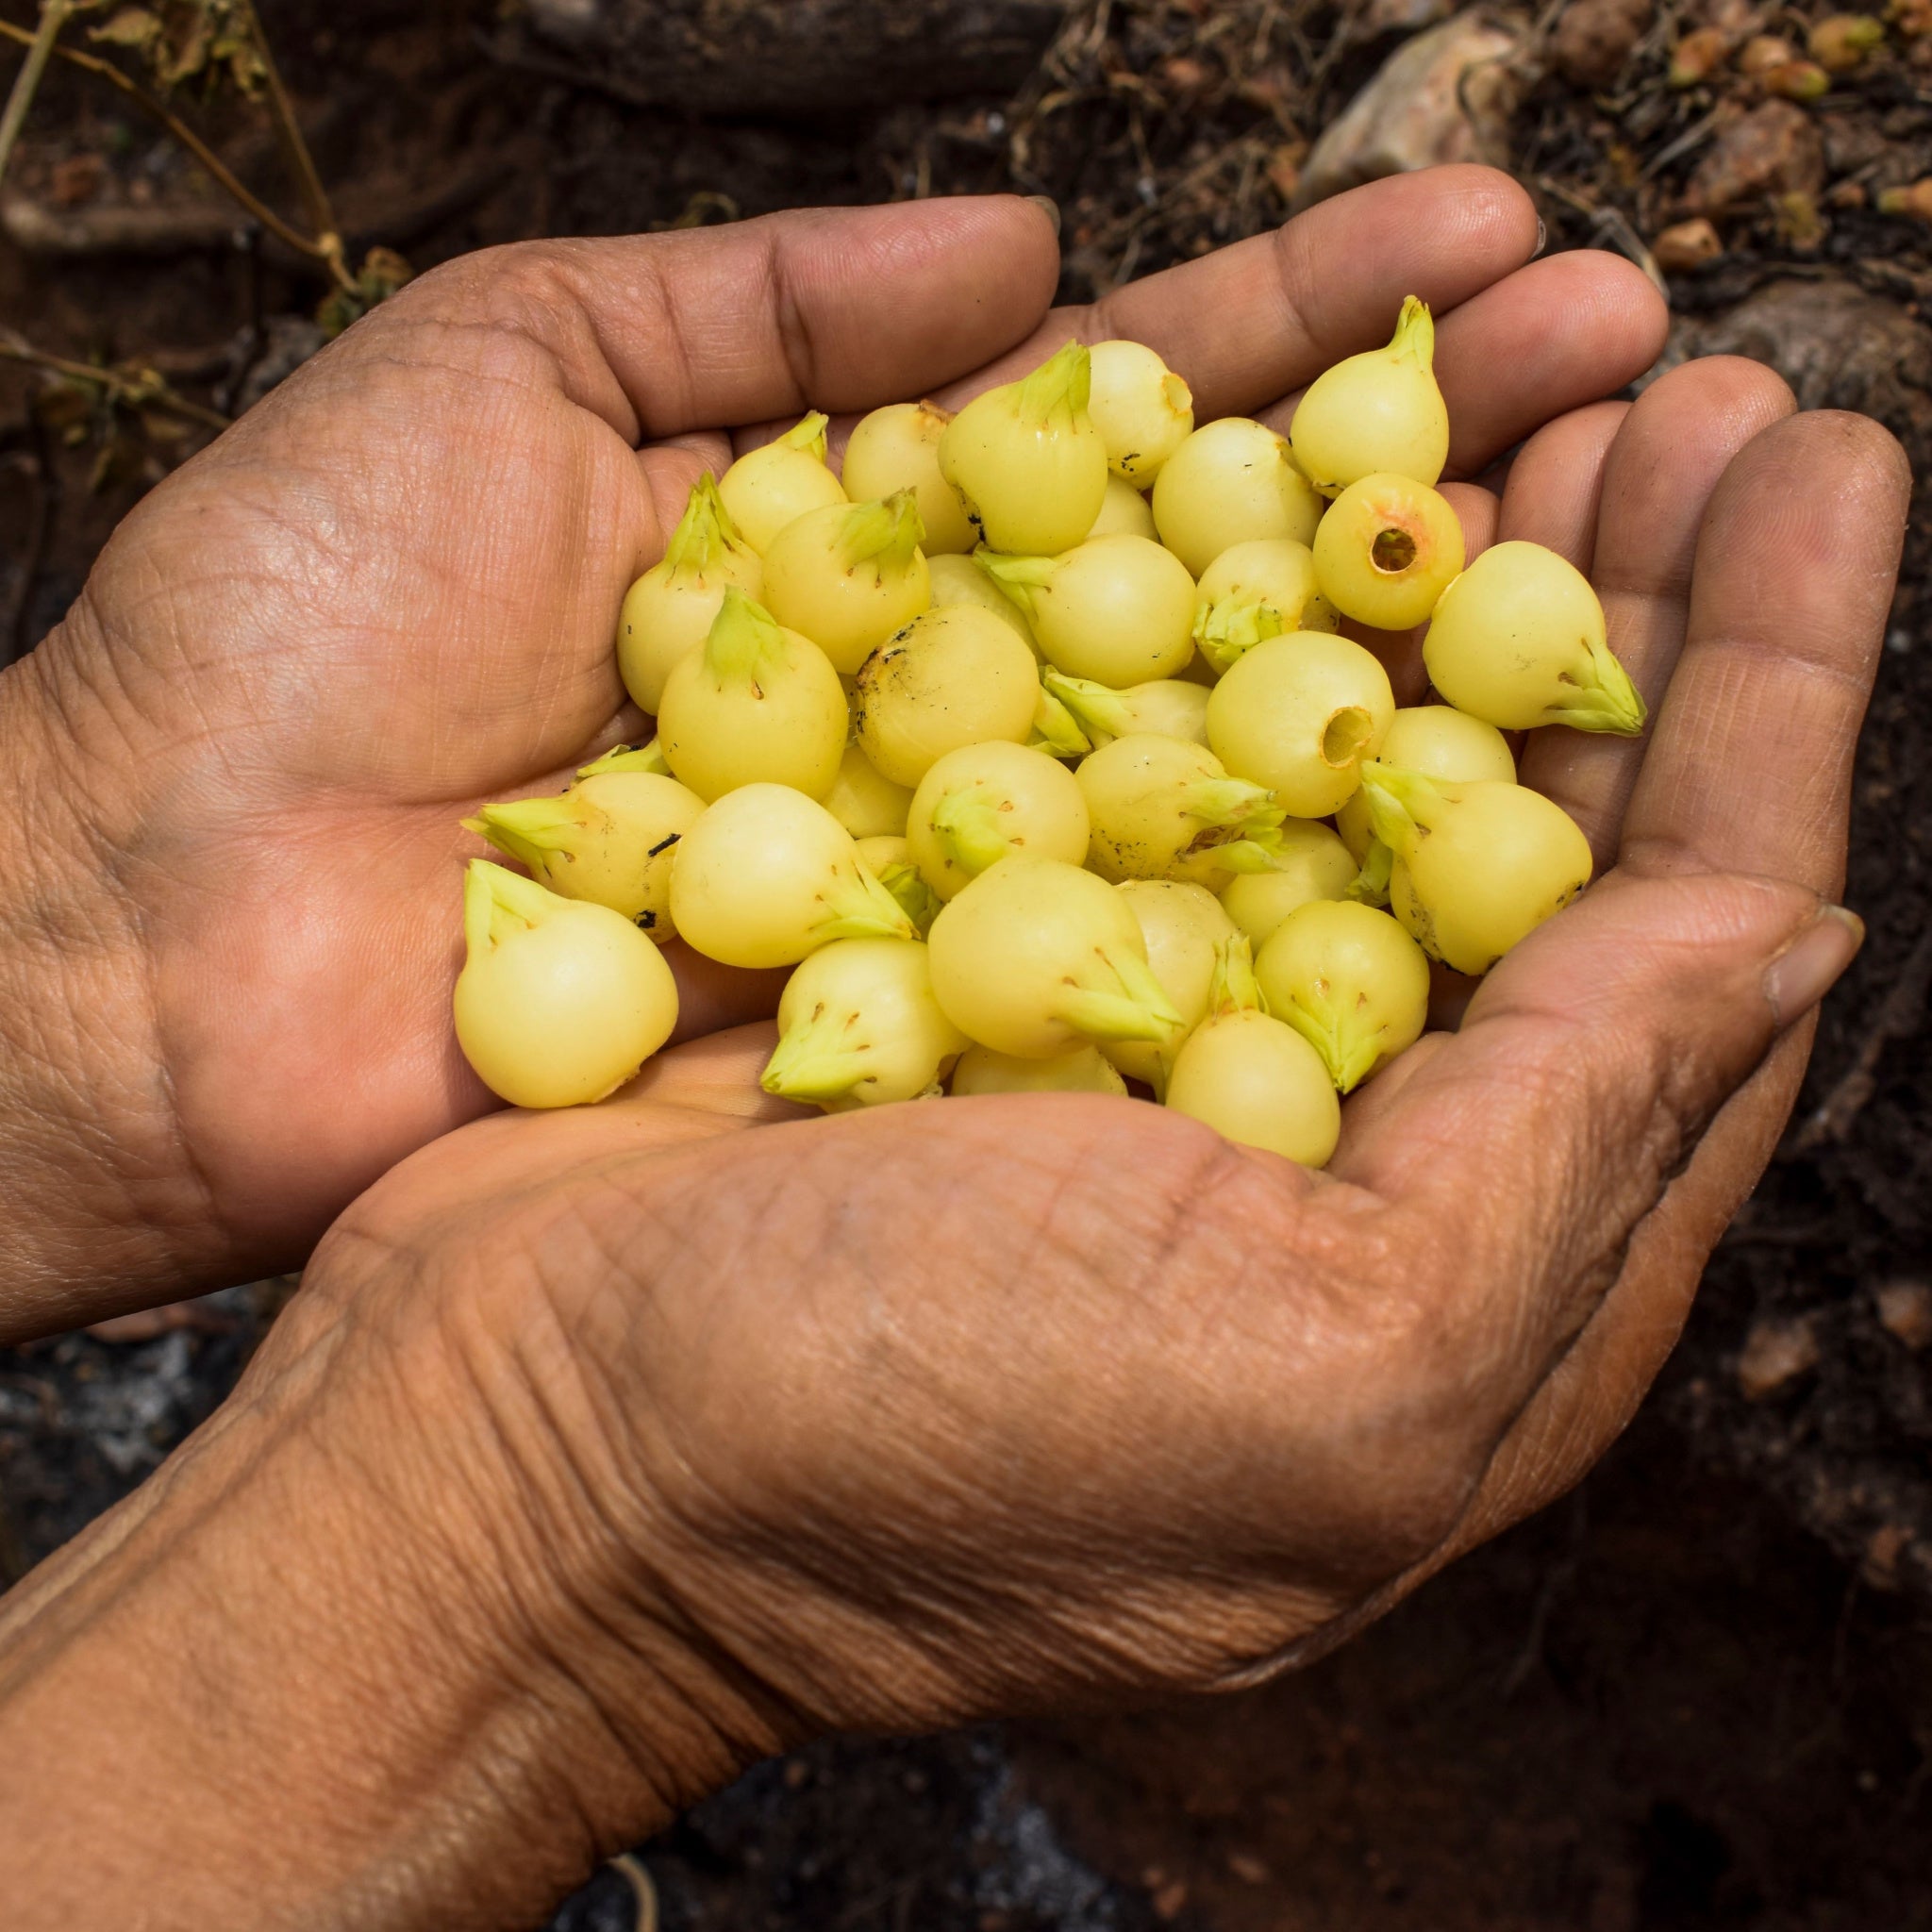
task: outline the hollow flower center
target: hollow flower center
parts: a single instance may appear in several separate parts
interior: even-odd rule
[[[1331,767],[1340,769],[1357,761],[1365,748],[1373,729],[1373,722],[1367,710],[1360,707],[1343,707],[1332,715],[1324,727],[1322,740],[1322,756]]]
[[[1406,530],[1391,526],[1378,532],[1372,542],[1370,554],[1374,568],[1387,575],[1399,575],[1409,569],[1416,560],[1417,547],[1414,538]]]

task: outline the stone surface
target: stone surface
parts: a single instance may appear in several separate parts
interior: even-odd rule
[[[576,57],[611,91],[630,100],[712,113],[822,118],[854,108],[977,93],[1007,94],[1022,83],[1067,16],[1063,0],[898,0],[888,8],[872,0],[528,0],[528,20],[538,34]]]
[[[1507,166],[1509,120],[1525,84],[1517,60],[1520,44],[1517,35],[1476,11],[1464,11],[1399,47],[1323,136],[1308,158],[1293,205],[1297,210],[1370,180],[1445,162],[1480,161]]]
[[[1714,226],[1707,218],[1697,217],[1664,229],[1657,238],[1653,247],[1654,256],[1659,267],[1669,273],[1682,273],[1713,259],[1723,253],[1723,243]]]
[[[1932,329],[1900,305],[1835,275],[1780,279],[1766,283],[1730,309],[1715,315],[1676,317],[1663,356],[1646,381],[1695,356],[1738,354],[1775,369],[1792,388],[1801,408],[1856,409],[1884,422],[1916,457],[1932,444]]]

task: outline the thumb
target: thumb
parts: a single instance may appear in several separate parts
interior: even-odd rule
[[[1458,1035],[1441,1045],[1344,1141],[1330,1173],[1388,1198],[1420,1231],[1457,1229],[1458,1251],[1445,1268],[1453,1291],[1442,1315],[1498,1434],[1515,1416],[1615,1282],[1630,1238],[1692,1153],[1714,1115],[1753,1073],[1778,1037],[1815,1007],[1857,954],[1864,930],[1856,916],[1794,884],[1737,873],[1646,877],[1620,870],[1509,955],[1477,991]]]

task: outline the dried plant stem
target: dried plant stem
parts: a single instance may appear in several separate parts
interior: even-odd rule
[[[343,245],[332,205],[304,137],[253,0],[239,0],[262,68],[272,118],[286,164],[298,185],[317,243],[340,286],[353,292],[356,285],[343,261]]]
[[[231,418],[183,396],[158,376],[136,383],[109,369],[64,358],[40,349],[9,330],[0,332],[0,358],[103,389],[116,400],[131,407],[152,407],[217,431],[228,427]]]
[[[161,102],[109,61],[75,49],[61,46],[51,49],[58,58],[113,85],[174,137],[222,189],[250,215],[285,244],[324,268],[338,285],[347,291],[355,285],[343,263],[341,240],[331,228],[322,240],[304,235],[246,189],[193,130]],[[0,21],[0,37],[31,46],[37,38],[5,21]]]
[[[31,37],[23,30],[13,30],[28,46],[27,56],[0,115],[0,178],[4,178],[14,146],[54,49],[56,42],[71,12],[70,0],[42,0],[40,22]]]

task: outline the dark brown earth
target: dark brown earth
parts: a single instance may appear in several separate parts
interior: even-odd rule
[[[1849,900],[1872,924],[1869,947],[1826,1008],[1810,1084],[1779,1158],[1714,1259],[1693,1324],[1644,1416],[1576,1495],[1459,1566],[1341,1656],[1266,1691],[1167,1712],[898,1744],[839,1743],[758,1772],[646,1852],[670,1925],[1131,1930],[1162,1923],[1268,1932],[1905,1932],[1932,1925],[1932,1156],[1925,1002],[1932,985],[1932,641],[1922,508],[1862,752]],[[1274,225],[1308,188],[1309,145],[1408,37],[1443,18],[1436,0],[1112,0],[1076,6],[1042,58],[1009,43],[1050,8],[988,8],[1009,41],[980,69],[963,53],[921,81],[917,62],[833,104],[774,67],[784,35],[742,35],[678,96],[708,103],[705,119],[645,104],[637,68],[540,35],[522,9],[441,1],[408,12],[355,0],[293,0],[266,9],[320,162],[357,244],[397,247],[419,268],[491,241],[725,220],[789,206],[1019,186],[1062,205],[1070,299]],[[1870,408],[1905,438],[1922,473],[1932,451],[1932,226],[1876,210],[1880,192],[1932,175],[1932,46],[1908,1],[1882,53],[1808,105],[1771,97],[1730,64],[1688,91],[1665,82],[1672,44],[1697,27],[1804,42],[1816,13],[1696,0],[1667,19],[1637,0],[1573,0],[1522,27],[1504,91],[1472,101],[1482,145],[1537,193],[1555,246],[1602,245],[1675,264],[1700,244],[1672,230],[1701,212],[1723,252],[1668,275],[1677,323],[1671,353],[1742,352],[1779,366],[1807,404]],[[55,75],[8,180],[30,206],[8,228],[80,251],[34,255],[0,239],[0,322],[63,356],[149,361],[191,397],[232,412],[314,345],[320,286],[272,242],[258,246],[174,147],[83,75]],[[0,1582],[54,1547],[142,1477],[223,1393],[286,1288],[231,1291],[120,1339],[74,1336],[0,1356]],[[24,375],[0,365],[0,638],[30,644],[60,613],[115,518],[186,448],[122,422],[100,489],[101,439],[65,448]],[[249,109],[185,99],[249,184],[291,206]],[[558,1922],[579,1929],[630,1924],[626,1886],[608,1873]],[[848,32],[864,0],[809,0]]]

